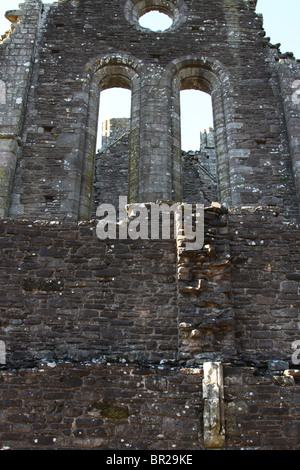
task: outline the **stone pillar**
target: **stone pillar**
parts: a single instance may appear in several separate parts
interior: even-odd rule
[[[138,202],[154,202],[157,200],[172,201],[172,174],[173,170],[172,165],[172,145],[171,128],[170,105],[171,97],[170,88],[165,81],[161,79],[163,73],[160,67],[152,65],[148,70],[148,74],[143,77],[141,91],[141,106],[140,139],[139,176],[139,191]]]
[[[0,65],[1,74],[0,87],[0,217],[13,216],[17,213],[22,213],[22,209],[19,203],[20,194],[16,194],[13,199],[12,193],[17,161],[21,152],[21,138],[24,120],[33,65],[35,59],[36,45],[41,19],[41,13],[43,6],[42,0],[26,0],[19,10],[7,11],[6,18],[14,24],[14,29],[9,32],[6,40],[1,44]],[[16,207],[10,201],[16,202]]]
[[[203,422],[204,430],[204,444],[206,448],[213,449],[218,449],[223,447],[225,442],[225,430],[224,407],[224,395],[223,372],[223,367],[221,362],[205,362],[203,365],[203,380],[202,384],[204,404]]]
[[[1,133],[0,136],[0,217],[6,217],[9,211],[10,199],[15,171],[18,153],[19,143],[20,145],[20,139],[18,139],[12,134]]]
[[[278,65],[278,69],[284,108],[285,120],[287,127],[292,164],[299,210],[299,216],[300,214],[300,136],[300,85],[300,67],[298,63],[293,60],[281,60]]]

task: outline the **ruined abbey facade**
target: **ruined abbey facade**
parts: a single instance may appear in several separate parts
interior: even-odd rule
[[[119,450],[300,449],[300,315],[299,227],[300,187],[299,105],[300,67],[292,53],[284,53],[267,38],[254,0],[65,0],[49,5],[37,0],[25,0],[19,10],[6,13],[13,26],[0,42],[0,312],[2,359],[0,384],[0,445],[6,449],[114,449]],[[184,230],[170,239],[98,239],[96,231],[96,204],[103,202],[110,203],[125,195],[129,204],[184,203],[204,204],[204,245],[198,250],[188,250]],[[211,95],[214,120],[212,135],[202,135],[203,144],[197,153],[181,152],[180,109],[180,90],[198,89]],[[115,87],[131,89],[131,117],[118,137],[97,153],[96,144],[100,91]],[[164,32],[154,32],[140,26],[139,17],[151,10],[158,10],[173,18],[172,26]]]

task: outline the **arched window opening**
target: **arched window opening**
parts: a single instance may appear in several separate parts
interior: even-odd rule
[[[100,96],[100,102],[98,122],[97,143],[97,151],[101,149],[104,143],[106,144],[108,137],[113,138],[113,134],[115,133],[114,128],[110,126],[110,120],[114,119],[123,120],[128,122],[130,120],[131,108],[131,91],[128,89],[117,87],[113,87],[101,91]]]
[[[201,132],[208,129],[213,128],[213,116],[211,96],[207,93],[198,90],[190,89],[180,91],[180,97],[181,119],[181,147],[183,151],[196,151],[200,150],[201,141],[200,136]]]
[[[181,152],[181,181],[182,201],[188,203],[201,203],[208,207],[212,202],[218,201],[217,154],[214,126],[213,97],[213,84],[211,74],[206,70],[199,67],[188,67],[180,70],[179,74],[180,82],[180,118]]]
[[[92,207],[92,217],[94,217],[99,204],[109,203],[118,208],[118,200],[120,196],[127,197],[129,176],[128,172],[129,162],[129,147],[131,124],[131,90],[118,87],[101,90],[98,120],[97,145],[97,149],[95,159],[95,164]]]
[[[182,193],[183,201],[189,203],[201,203],[207,206],[217,199],[217,182],[216,159],[216,150],[213,125],[213,115],[212,100],[210,94],[199,90],[189,89],[180,91],[181,125],[182,170]]]
[[[88,220],[95,215],[95,206],[103,203],[118,204],[119,196],[128,196],[128,202],[135,202],[137,198],[138,184],[138,165],[139,149],[138,145],[140,122],[140,87],[139,62],[135,61],[130,58],[122,58],[114,56],[94,60],[87,69],[87,79],[89,84],[88,93],[88,110],[83,152],[83,163],[80,192],[79,211],[79,220]],[[103,152],[102,133],[102,121],[121,119],[123,128],[125,120],[130,120],[125,124],[130,130],[127,134],[128,143],[121,149],[122,139],[117,138],[115,143],[119,146],[118,151],[114,146],[108,145],[103,155],[100,159],[100,169],[96,169],[99,152]],[[127,157],[127,167],[121,170],[116,167],[116,162],[125,161]],[[111,138],[115,128],[121,128],[115,121],[114,126],[109,123],[109,133]],[[121,174],[124,182],[126,178],[127,190],[115,177]],[[127,109],[122,108],[120,94],[127,95],[125,99]],[[107,167],[102,172],[101,165],[104,161]],[[109,189],[108,193],[102,185],[102,181]],[[104,126],[104,130],[108,131],[108,122]],[[113,158],[113,151],[119,157]],[[98,190],[99,197],[95,195]],[[112,93],[113,97],[108,95]]]

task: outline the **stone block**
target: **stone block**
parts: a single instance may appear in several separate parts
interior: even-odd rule
[[[272,360],[268,362],[268,366],[269,370],[274,371],[283,371],[289,369],[289,363],[285,361],[279,360]]]
[[[280,284],[280,288],[281,292],[288,294],[298,294],[299,284],[298,282],[294,281],[284,281]]]

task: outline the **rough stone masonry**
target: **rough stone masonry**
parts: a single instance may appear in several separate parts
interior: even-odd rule
[[[0,444],[3,449],[109,449],[121,450],[228,449],[300,449],[300,330],[299,205],[300,201],[299,110],[300,64],[291,53],[284,53],[265,36],[262,17],[255,12],[256,0],[64,0],[50,5],[37,0],[26,0],[18,10],[6,13],[13,26],[0,42],[0,307],[1,375]],[[183,202],[188,197],[205,195],[205,238],[202,250],[186,250],[184,231],[168,240],[99,240],[96,235],[95,189],[103,188],[108,202],[121,197],[119,182],[130,203]],[[215,172],[213,179],[200,176],[198,156],[182,155],[180,128],[180,90],[197,89],[211,94],[214,120]],[[131,90],[130,131],[104,152],[95,154],[100,91],[117,86]],[[164,32],[154,32],[139,26],[139,17],[152,9],[168,14],[174,23]]]

